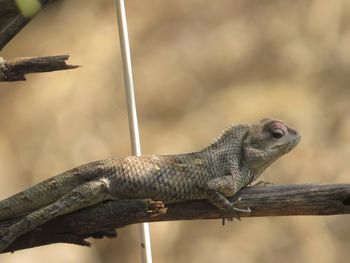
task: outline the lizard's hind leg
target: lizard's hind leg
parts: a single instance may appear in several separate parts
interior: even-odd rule
[[[83,183],[81,179],[78,175],[78,169],[73,169],[71,170],[56,176],[48,179],[33,186],[21,192],[0,201],[0,220],[2,220],[17,216],[23,215],[47,205],[54,202],[67,193],[73,189],[78,185]]]
[[[101,161],[97,161],[82,165],[55,176],[37,184],[26,190],[9,197],[1,201],[0,202],[0,220],[2,220],[17,216],[24,215],[29,213],[54,202],[78,186],[90,181],[96,180],[98,176],[102,175],[110,170],[104,168],[109,164],[110,160],[103,160]]]
[[[14,241],[18,237],[36,228],[46,222],[52,219],[65,214],[93,205],[106,199],[108,195],[108,183],[102,179],[103,180],[91,181],[83,184],[77,187],[53,203],[47,206],[33,212],[24,217],[21,221],[9,227],[0,237],[0,253]]]

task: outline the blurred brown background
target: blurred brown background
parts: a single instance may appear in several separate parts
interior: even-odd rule
[[[350,93],[348,85],[350,78],[350,1],[343,0],[325,1],[321,0],[299,1],[224,0],[212,1],[199,0],[181,1],[155,0],[141,1],[127,0],[127,9],[137,95],[143,154],[167,154],[198,150],[205,146],[229,123],[248,123],[269,116],[283,119],[301,131],[302,141],[296,149],[269,168],[263,178],[276,184],[312,183],[349,183],[350,131]],[[4,198],[37,182],[80,164],[99,159],[130,154],[130,149],[118,36],[112,0],[99,1],[65,0],[50,5],[10,42],[0,55],[5,58],[62,54],[71,54],[71,63],[84,66],[75,70],[29,75],[27,81],[0,85],[0,199]],[[253,218],[221,226],[220,220],[157,223],[151,224],[154,262],[319,262],[348,262],[350,255],[350,239],[349,216],[315,217]],[[26,250],[1,256],[0,263],[35,262],[68,263],[139,262],[138,227],[132,226],[121,230],[117,239],[94,240],[92,249],[62,244]]]

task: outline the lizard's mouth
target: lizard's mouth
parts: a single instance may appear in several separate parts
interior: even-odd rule
[[[296,136],[294,140],[295,145],[298,144],[301,139],[301,137],[299,133],[297,131]]]
[[[283,149],[287,150],[284,152],[286,153],[292,150],[299,142],[301,138],[301,137],[297,132],[294,137],[295,138],[293,138],[283,145],[280,145],[282,144],[272,146],[271,149],[275,150],[279,150]]]

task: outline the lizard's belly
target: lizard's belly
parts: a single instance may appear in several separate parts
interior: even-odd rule
[[[162,175],[158,178],[155,176],[142,177],[136,176],[134,180],[127,181],[123,180],[117,180],[113,188],[113,192],[118,196],[123,199],[132,198],[130,199],[139,198],[150,198],[154,200],[159,200],[167,202],[177,202],[186,200],[203,199],[204,197],[204,183],[198,180],[189,178],[189,177],[180,179],[176,175],[168,174],[165,179]]]

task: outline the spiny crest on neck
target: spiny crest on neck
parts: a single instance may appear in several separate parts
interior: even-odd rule
[[[240,143],[242,142],[242,138],[249,128],[249,125],[244,125],[240,124],[238,125],[232,124],[223,129],[217,138],[213,140],[209,146],[206,148],[210,148],[222,145],[223,144],[230,142],[230,144],[236,143],[234,142]]]

